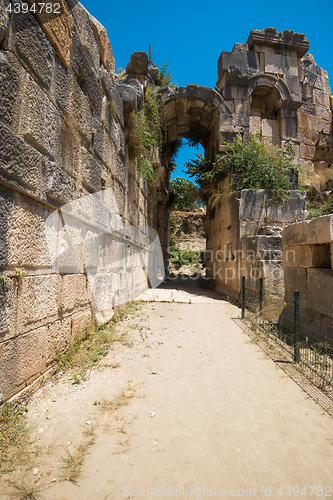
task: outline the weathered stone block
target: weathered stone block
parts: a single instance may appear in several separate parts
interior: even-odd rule
[[[44,167],[43,172],[43,176],[45,180],[45,191],[47,195],[49,203],[52,203],[54,199],[55,201],[64,204],[71,202],[75,197],[75,182],[71,176],[70,176],[53,162],[51,161],[47,161]]]
[[[30,193],[41,196],[42,188],[42,167],[44,159],[42,155],[23,140],[12,133],[10,129],[4,125],[0,123],[0,135],[2,139],[0,143],[0,174],[3,180]]]
[[[57,144],[55,158],[56,164],[76,180],[81,177],[81,158],[80,154],[81,150],[81,142],[78,134],[74,126],[71,121],[61,117],[60,124],[60,129]]]
[[[284,277],[285,285],[285,295],[292,299],[295,290],[299,290],[301,297],[307,297],[308,291],[308,282],[307,269],[298,267],[294,268],[295,267],[285,267]]]
[[[6,399],[25,386],[26,382],[35,378],[46,370],[46,356],[47,350],[46,331],[46,327],[42,327],[24,335],[0,344],[1,371],[0,376],[0,392],[4,395]]]
[[[305,159],[313,160],[315,151],[315,146],[304,144],[300,144],[300,156]]]
[[[23,56],[24,60],[28,62],[29,66],[40,80],[46,88],[50,88],[52,80],[52,75],[54,68],[55,53],[53,48],[42,29],[32,14],[28,13],[26,14],[21,12],[12,16],[12,28],[9,39],[9,47],[16,52],[19,57]]]
[[[330,268],[331,264],[330,245],[326,244],[320,245],[308,245],[292,246],[284,247],[283,251],[284,267],[294,267],[317,268]]]
[[[17,300],[17,319],[16,332],[23,333],[32,329],[43,325],[53,319],[57,318],[60,293],[60,276],[56,275],[26,276],[16,279],[20,281],[19,293]]]
[[[138,80],[134,79],[128,81],[118,80],[115,82],[115,86],[118,91],[121,98],[124,104],[125,109],[129,114],[133,111],[138,111],[142,108],[143,100],[143,87]]]
[[[56,145],[60,130],[60,114],[41,89],[30,76],[28,76],[24,96],[22,102],[22,106],[19,133],[26,141],[50,157],[54,158],[56,154]]]
[[[291,224],[285,228],[283,232],[282,241],[284,246],[305,245],[315,244],[330,243],[333,241],[333,215],[328,215],[312,219],[312,220]]]
[[[71,341],[73,341],[79,333],[84,339],[86,337],[90,325],[92,321],[92,314],[90,309],[77,313],[71,316]]]
[[[35,15],[41,27],[54,48],[56,54],[60,59],[67,69],[70,63],[70,55],[72,40],[73,21],[65,3],[64,0],[58,0],[57,2],[60,6],[61,15],[50,15],[45,10],[40,13],[38,8],[36,11]],[[30,9],[35,2],[35,0],[27,0]]]
[[[333,280],[333,269],[327,269],[311,268],[307,270],[308,280],[308,297],[319,303],[324,303],[330,306],[333,306],[332,284]]]
[[[90,154],[88,150],[82,144],[81,149],[81,165],[82,181],[86,184],[90,191],[96,192],[100,191],[101,187],[101,179],[102,167],[98,160],[94,156]]]
[[[281,236],[271,236],[259,235],[259,236],[244,238],[241,240],[241,244],[242,260],[282,260],[283,252],[282,240]]]
[[[64,308],[62,312],[65,314],[69,311],[72,311],[76,309],[81,309],[89,304],[89,300],[91,300],[90,292],[89,294],[88,289],[88,284],[85,275],[81,274],[74,274],[70,275],[66,275],[62,276],[61,281],[61,290],[60,301],[64,304]]]
[[[17,133],[20,117],[20,113],[22,98],[22,94],[24,93],[26,72],[13,54],[0,51],[0,102],[1,116],[0,120],[5,124],[9,126],[13,131]]]
[[[82,91],[88,98],[92,108],[93,114],[100,118],[102,110],[102,88],[101,83],[97,77],[95,71],[93,70],[77,36],[73,33],[73,40],[71,54],[71,68]]]
[[[262,122],[262,135],[268,137],[275,138],[279,138],[280,136],[280,125],[279,120],[263,119]]]
[[[0,339],[2,343],[9,338],[11,338],[16,335],[16,318],[17,296],[17,287],[18,283],[15,278],[9,278],[5,275],[8,273],[2,273],[3,278],[0,278]],[[3,251],[3,247],[1,247],[1,251]]]
[[[110,43],[107,33],[106,29],[94,18],[90,16],[95,35],[97,39],[99,45],[101,61],[108,73],[113,78],[115,70],[115,62],[112,49]]]
[[[88,97],[84,94],[75,78],[71,74],[69,81],[68,89],[66,97],[65,108],[64,108],[67,115],[67,119],[71,121],[75,128],[77,128],[84,135],[88,142],[90,142],[92,129],[92,117],[90,105]]]
[[[89,54],[91,60],[93,64],[94,69],[98,72],[100,61],[100,51],[94,31],[92,21],[94,19],[78,1],[72,9],[71,8],[71,13],[75,22],[76,32],[79,38],[81,44],[87,54]]]
[[[51,214],[50,209],[28,198],[18,194],[14,194],[5,188],[0,188],[0,266],[23,267],[50,267],[51,261],[46,240],[45,229],[45,220]]]
[[[304,216],[306,200],[306,193],[295,191],[290,191],[290,199],[288,199],[283,203],[276,204],[275,202],[265,202],[265,190],[243,190],[241,194],[240,205],[240,221],[255,221],[259,224],[260,220],[264,220],[267,222],[278,222],[285,223],[292,222]]]
[[[3,0],[2,4],[0,7],[0,45],[8,31],[9,27],[9,12],[5,9],[7,9],[10,2],[10,0]]]
[[[262,123],[261,116],[251,116],[250,118],[250,122],[251,134],[261,136],[262,130]]]

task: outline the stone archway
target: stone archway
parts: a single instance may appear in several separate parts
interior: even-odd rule
[[[220,150],[220,122],[221,116],[230,115],[230,111],[225,105],[221,96],[216,90],[206,87],[195,85],[174,89],[167,88],[163,96],[165,109],[166,131],[166,146],[160,159],[161,167],[159,180],[164,187],[165,193],[169,192],[170,175],[173,164],[173,155],[169,151],[168,145],[182,138],[194,138],[203,146],[206,156],[214,157]],[[168,251],[170,236],[169,218],[167,208],[167,196],[162,195],[159,200],[156,223],[166,263],[169,260]]]

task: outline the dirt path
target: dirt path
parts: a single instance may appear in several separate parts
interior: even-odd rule
[[[174,300],[179,302],[147,302],[136,317],[126,321],[121,327],[128,332],[127,345],[116,346],[101,363],[109,366],[94,371],[86,382],[74,386],[68,379],[56,384],[49,382],[31,401],[28,414],[42,451],[48,449],[36,462],[34,471],[29,471],[31,481],[48,487],[35,497],[47,500],[92,500],[175,496],[195,498],[212,497],[269,497],[279,499],[289,495],[300,498],[333,496],[333,420],[327,415],[261,351],[235,323],[232,318],[239,317],[239,309],[212,293],[189,288],[187,292],[169,288],[176,285],[171,283],[162,292],[148,291],[156,300]],[[77,459],[77,476],[68,477],[72,481],[59,481],[63,474],[75,473],[74,466],[63,461],[65,457]]]

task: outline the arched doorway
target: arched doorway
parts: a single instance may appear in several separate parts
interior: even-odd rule
[[[168,206],[168,196],[171,172],[173,167],[174,146],[177,141],[184,138],[201,144],[204,149],[206,157],[213,157],[221,150],[220,137],[220,123],[221,115],[225,116],[229,111],[224,104],[221,95],[211,88],[194,85],[189,85],[185,87],[181,87],[174,90],[169,88],[165,90],[163,97],[166,128],[166,141],[160,159],[161,171],[165,172],[163,182],[166,196],[160,196],[157,209],[156,225],[163,251],[166,266],[168,268],[170,239],[170,232]]]

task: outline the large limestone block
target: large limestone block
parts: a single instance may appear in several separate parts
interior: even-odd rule
[[[43,325],[57,318],[58,314],[60,291],[60,275],[27,276],[16,278],[20,280],[19,292],[17,300],[17,320],[16,329],[17,333],[23,333]]]
[[[290,223],[303,217],[305,213],[306,193],[290,190],[290,198],[283,203],[265,202],[265,190],[242,190],[240,202],[239,216],[241,221],[255,221],[257,225],[262,219],[262,221]]]
[[[89,189],[89,191],[96,192],[101,191],[101,183],[102,167],[100,162],[88,151],[84,145],[81,145],[81,166],[82,180]]]
[[[0,382],[0,392],[4,395],[5,400],[17,392],[25,386],[26,382],[34,380],[37,376],[46,371],[47,366],[46,362],[47,358],[47,337],[46,326],[34,330],[22,336],[17,337],[6,342],[0,343],[0,357],[1,361]]]
[[[19,135],[35,147],[48,156],[54,158],[56,154],[57,141],[60,131],[60,113],[41,89],[30,76],[27,76],[27,82],[22,103],[21,116],[19,128]]]
[[[10,191],[5,188],[0,188],[0,266],[22,267],[25,268],[29,267],[42,268],[51,266],[51,259],[47,245],[45,229],[45,221],[51,212],[49,208],[29,198]]]
[[[127,81],[121,80],[116,80],[115,85],[127,111],[129,113],[133,111],[138,111],[142,108],[143,102],[143,86],[138,80],[134,79]]]
[[[242,251],[242,258],[245,260],[282,260],[283,251],[282,242],[282,238],[279,236],[272,236],[261,235],[253,237],[245,238],[241,239]]]
[[[22,139],[11,132],[11,130],[0,122],[0,177],[6,182],[17,188],[22,189],[36,196],[41,197],[43,192],[42,169],[44,161],[43,155],[29,145]]]
[[[71,202],[75,197],[76,188],[74,179],[70,176],[63,170],[57,166],[54,162],[50,161],[46,161],[44,168],[45,190],[47,197],[47,201],[52,204],[55,204],[55,206],[59,206],[59,204],[65,204]]]
[[[315,88],[314,91],[314,99],[315,103],[321,106],[329,108],[330,106],[330,93],[328,93],[322,90]]]
[[[60,130],[57,143],[55,159],[55,163],[77,181],[81,176],[81,163],[80,159],[81,145],[81,141],[75,128],[71,121],[61,116],[60,121]]]
[[[0,343],[0,357],[1,361],[0,380],[0,391],[7,399],[21,389],[25,387],[28,382],[31,382],[46,371],[54,361],[57,355],[67,349],[71,338],[71,318],[63,318],[36,329],[33,329],[25,334],[14,338],[4,342]]]
[[[80,335],[81,338],[86,338],[90,328],[92,324],[92,317],[91,306],[83,311],[75,313],[71,316],[71,342]]]
[[[93,27],[92,21],[92,17],[82,5],[77,1],[71,10],[71,11],[75,24],[75,30],[78,35],[81,44],[87,54],[89,54],[89,57],[93,64],[95,71],[98,71],[99,66],[100,62],[100,52],[99,45],[97,41]]]
[[[83,92],[73,74],[71,74],[69,79],[63,106],[67,116],[66,117],[69,122],[82,133],[89,143],[91,139],[92,127],[92,116],[89,99]]]
[[[333,240],[333,215],[326,215],[307,221],[291,224],[284,229],[282,239],[283,245],[288,246],[307,245],[314,244],[331,243]]]
[[[1,342],[3,342],[10,338],[14,337],[16,334],[16,321],[17,299],[17,292],[19,283],[16,278],[10,278],[6,277],[6,273],[2,273],[3,278],[0,281],[0,334]],[[4,250],[2,247],[0,251]]]
[[[308,296],[315,301],[320,304],[326,304],[332,307],[333,305],[332,282],[333,284],[333,270],[331,269],[311,268],[307,270],[308,280]]]
[[[308,291],[308,284],[307,269],[299,267],[294,268],[292,267],[285,267],[284,277],[285,287],[285,293],[288,299],[292,299],[295,290],[299,290],[301,297],[307,297]]]
[[[60,15],[54,14],[48,14],[45,10],[40,13],[36,11],[35,16],[44,32],[54,48],[56,54],[60,59],[66,68],[68,68],[70,64],[70,55],[72,40],[73,21],[69,11],[68,11],[67,6],[64,0],[57,0],[57,3],[60,4]],[[35,2],[35,0],[27,0],[28,5],[31,7]]]
[[[64,307],[61,313],[65,314],[70,311],[81,309],[88,305],[91,300],[91,295],[87,281],[86,276],[82,274],[74,274],[70,275],[66,275],[62,276],[60,301],[63,303]]]
[[[31,13],[19,13],[12,16],[12,28],[10,32],[9,42],[9,46],[11,50],[15,51],[18,57],[23,56],[24,60],[27,61],[29,67],[42,82],[45,87],[50,88],[52,81],[52,76],[54,68],[55,54],[54,50],[50,42],[34,17]]]
[[[47,365],[53,364],[52,363],[60,353],[64,353],[68,348],[71,341],[73,319],[72,315],[68,317],[62,317],[55,321],[46,325],[47,331],[48,350],[47,351]]]
[[[82,91],[89,99],[92,109],[93,114],[99,118],[101,117],[102,107],[102,86],[99,78],[94,71],[84,50],[80,43],[80,41],[76,34],[73,34],[73,40],[71,52],[71,68]]]
[[[312,160],[314,160],[313,159],[315,152],[316,147],[311,145],[305,144],[300,144],[300,157],[305,159]]]
[[[323,244],[321,245],[308,245],[292,246],[284,247],[283,253],[284,267],[322,268],[331,268],[330,244]]]
[[[99,45],[101,61],[108,73],[112,79],[114,78],[115,68],[115,62],[110,42],[107,33],[106,29],[94,18],[91,15],[90,17],[97,41]]]
[[[251,116],[250,119],[250,124],[251,134],[261,136],[262,132],[262,123],[261,116]]]
[[[13,53],[0,51],[0,101],[1,115],[0,120],[5,124],[9,126],[13,132],[17,133],[20,119],[20,114],[22,103],[22,96],[24,95],[26,79],[26,72]]]
[[[262,135],[268,137],[275,138],[279,138],[280,136],[280,125],[279,120],[263,119],[262,122]]]
[[[3,0],[2,4],[0,6],[0,44],[1,44],[4,38],[7,33],[9,26],[9,12],[5,9],[7,9],[9,4],[10,4],[10,0]]]

